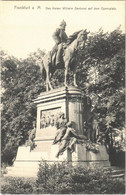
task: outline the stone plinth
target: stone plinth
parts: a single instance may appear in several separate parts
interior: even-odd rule
[[[53,122],[54,117],[60,112],[63,112],[67,121],[72,121],[73,127],[78,135],[84,135],[83,128],[83,99],[82,95],[81,90],[75,87],[62,87],[48,92],[41,93],[38,98],[33,101],[37,106],[37,114],[36,135],[35,140],[36,148],[30,152],[30,148],[25,146],[19,147],[16,159],[14,163],[14,167],[10,168],[10,172],[14,177],[15,175],[20,176],[33,176],[37,176],[38,166],[39,162],[43,159],[50,163],[56,162],[67,161],[71,161],[76,164],[80,163],[82,165],[88,165],[92,163],[99,163],[104,166],[105,165],[109,166],[108,155],[104,146],[101,146],[100,151],[97,155],[91,152],[86,151],[85,145],[77,144],[76,146],[76,150],[72,155],[70,151],[66,151],[56,159],[56,154],[58,150],[59,145],[57,144],[54,145],[53,143],[57,130]],[[42,122],[46,119],[46,123]],[[30,170],[32,170],[32,175]]]
[[[77,144],[76,146],[76,150],[72,155],[72,159],[73,165],[77,165],[78,164],[85,167],[86,166],[95,166],[93,165],[100,167],[106,167],[110,166],[109,157],[107,153],[106,149],[104,145],[100,145],[98,146],[99,152],[97,153],[95,153],[91,151],[87,151],[86,148],[86,144],[80,145],[82,144]]]
[[[51,125],[44,127],[42,125],[43,116],[47,118],[47,120],[54,115],[54,117],[57,113],[62,112],[65,114],[65,119],[66,117],[67,121],[72,121],[73,126],[77,133],[78,134],[83,134],[83,115],[82,110],[83,112],[82,105],[82,98],[81,90],[75,87],[71,87],[67,88],[63,87],[58,89],[57,89],[47,92],[41,93],[35,101],[33,102],[37,104],[37,128],[35,142],[37,146],[38,147],[34,150],[37,152],[38,151],[43,151],[48,153],[47,161],[53,161],[51,160],[57,161],[61,161],[64,159],[71,162],[72,158],[71,153],[67,151],[65,151],[63,155],[58,158],[55,158],[56,153],[56,149],[58,152],[58,145],[52,145],[54,139],[57,131],[56,127]]]
[[[50,130],[46,128],[47,129],[41,129],[40,123],[41,121],[41,116],[42,114],[49,115],[60,112],[60,111],[64,113],[68,121],[72,121],[73,122],[73,126],[79,134],[83,134],[83,125],[82,118],[83,120],[82,109],[82,99],[81,90],[75,87],[71,87],[67,88],[63,87],[58,89],[57,89],[47,92],[41,93],[38,97],[38,98],[34,100],[34,104],[35,102],[37,105],[37,124],[36,141],[44,138],[54,138],[55,132],[56,129],[55,129],[50,126]]]

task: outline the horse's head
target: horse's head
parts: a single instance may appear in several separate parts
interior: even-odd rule
[[[83,49],[85,45],[86,39],[87,41],[87,35],[90,33],[86,31],[88,30],[82,30],[82,32],[81,30],[79,34],[78,32],[77,40],[78,44],[78,48]]]

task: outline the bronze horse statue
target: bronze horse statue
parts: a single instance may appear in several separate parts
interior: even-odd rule
[[[62,61],[63,66],[65,69],[65,74],[64,85],[67,86],[67,81],[68,69],[70,66],[70,70],[73,71],[74,82],[74,86],[77,86],[76,79],[76,69],[75,71],[76,65],[76,61],[77,63],[76,56],[79,49],[83,49],[86,41],[87,40],[87,36],[89,32],[85,31],[87,30],[82,30],[75,33],[68,38],[66,45],[67,46],[64,51],[64,54],[62,58],[63,63]],[[40,70],[42,73],[45,68],[46,76],[46,91],[48,91],[50,87],[51,91],[53,89],[50,80],[50,75],[54,73],[56,69],[61,68],[60,66],[55,66],[56,52],[49,52],[49,53],[44,55],[42,59],[42,67],[41,65]],[[49,61],[50,57],[51,54],[51,62]]]

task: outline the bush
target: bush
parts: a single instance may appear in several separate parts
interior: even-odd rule
[[[38,178],[36,182],[37,188],[39,193],[64,194],[76,194],[80,193],[87,194],[91,193],[90,194],[94,193],[98,194],[107,193],[125,193],[125,190],[124,179],[114,179],[111,177],[111,173],[112,172],[108,171],[107,172],[100,168],[96,167],[90,168],[84,167],[86,168],[80,167],[73,167],[69,165],[70,164],[64,162],[59,164],[60,163],[54,164],[48,164],[45,162],[41,162],[40,166],[39,167]]]
[[[7,171],[6,167],[9,165],[5,163],[1,163],[1,176],[2,176],[7,173]]]
[[[125,184],[124,179],[113,179],[111,176],[111,170],[106,171],[103,169],[95,167],[91,168],[87,167],[88,168],[78,167],[73,167],[69,165],[70,164],[64,162],[59,164],[60,163],[49,164],[44,161],[40,163],[37,180],[28,178],[27,179],[23,178],[5,177],[2,183],[1,187],[1,191],[4,195],[5,193],[10,194],[125,194]]]
[[[14,177],[7,177],[3,178],[3,179],[1,187],[1,191],[4,195],[5,193],[12,194],[28,194],[33,192],[33,186],[35,185],[35,181],[34,179],[30,179],[29,177],[29,179]]]

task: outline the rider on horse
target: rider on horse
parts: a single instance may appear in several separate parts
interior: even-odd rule
[[[41,70],[42,74],[44,69],[46,72],[46,88],[47,92],[50,88],[52,90],[53,88],[50,81],[50,78],[54,73],[57,69],[64,69],[64,85],[67,86],[68,75],[68,71],[69,67],[70,69],[73,73],[73,85],[77,87],[76,78],[76,71],[77,59],[78,51],[83,49],[86,41],[88,32],[86,30],[82,30],[75,33],[67,38],[65,31],[66,24],[65,21],[62,21],[60,25],[60,26],[53,35],[53,37],[56,43],[53,49],[45,55],[44,55],[42,59]]]
[[[53,36],[52,36],[56,44],[58,52],[57,50],[56,58],[56,62],[55,65],[59,65],[61,63],[61,59],[64,49],[66,46],[67,38],[68,38],[66,33],[65,32],[66,22],[63,20],[60,24],[60,25],[55,31],[53,34]]]

